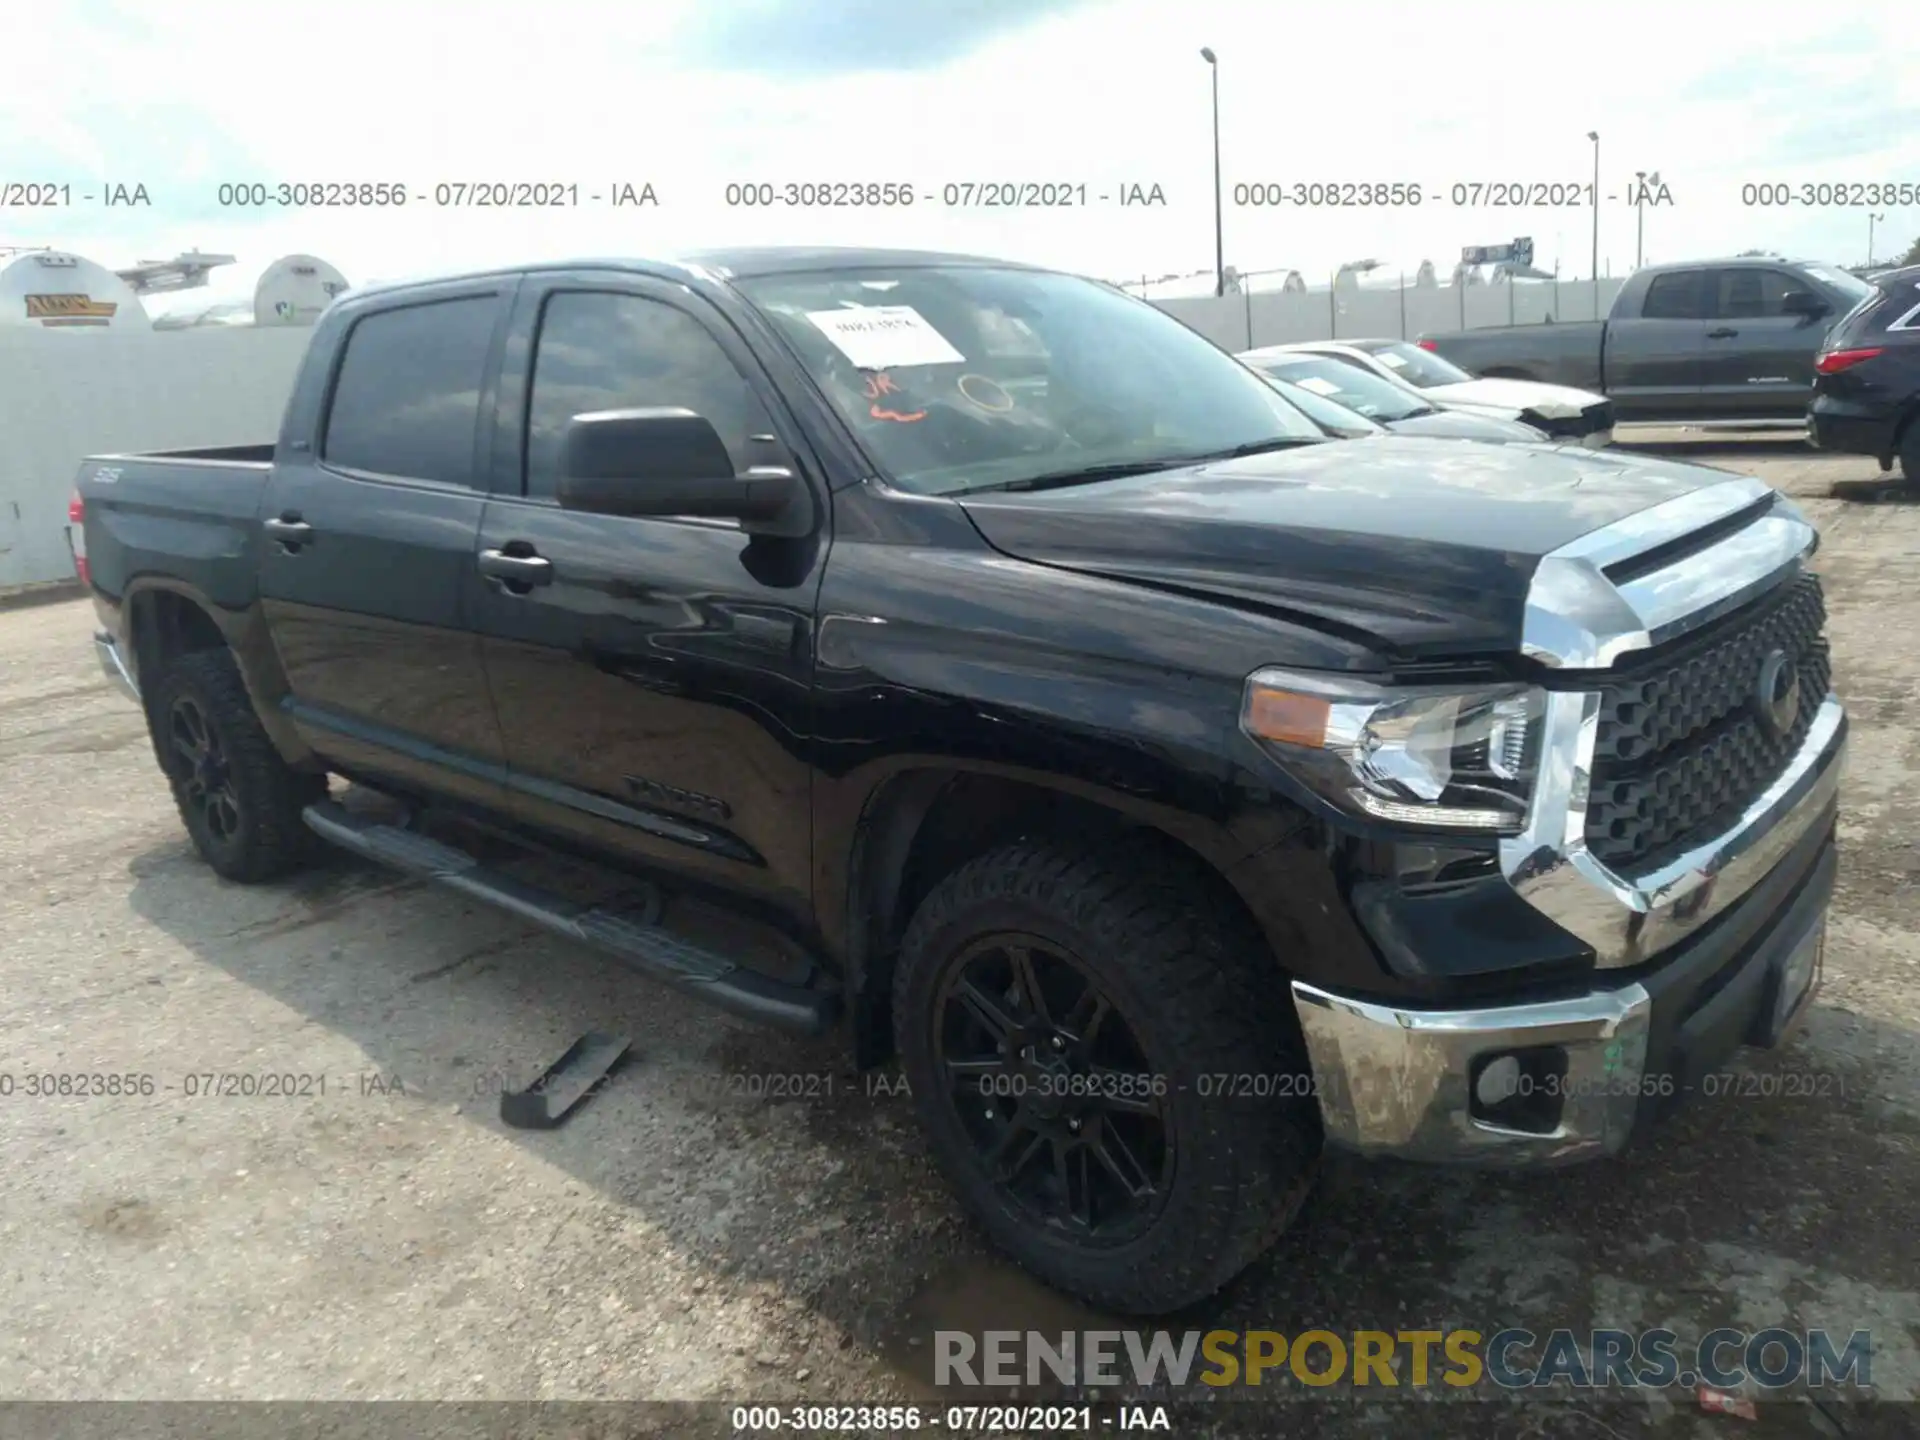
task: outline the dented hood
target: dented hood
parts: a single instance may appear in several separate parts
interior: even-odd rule
[[[1025,560],[1264,609],[1359,637],[1409,658],[1517,652],[1528,585],[1540,558],[1582,534],[1682,494],[1726,480],[1725,470],[1608,451],[1383,435],[1360,442],[1332,441],[1264,455],[1034,493],[984,493],[959,499],[986,540],[1002,552]]]

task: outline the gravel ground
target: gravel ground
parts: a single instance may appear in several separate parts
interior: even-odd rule
[[[508,918],[343,857],[294,882],[254,890],[223,885],[189,852],[138,718],[93,666],[90,606],[75,601],[0,612],[0,1073],[99,1072],[154,1077],[151,1095],[0,1098],[0,1248],[10,1319],[0,1346],[0,1396],[20,1400],[617,1400],[858,1402],[926,1398],[932,1330],[1094,1325],[986,1251],[933,1173],[905,1098],[851,1074],[835,1046],[753,1031]],[[1823,533],[1839,684],[1855,719],[1840,875],[1820,1004],[1791,1053],[1755,1061],[1757,1096],[1696,1103],[1636,1157],[1541,1177],[1474,1176],[1332,1159],[1301,1223],[1255,1271],[1175,1329],[1628,1328],[1871,1328],[1875,1387],[1888,1400],[1920,1396],[1920,930],[1911,901],[1919,793],[1909,727],[1920,688],[1920,508],[1871,500],[1872,462],[1814,455],[1791,442],[1639,432],[1633,442],[1758,475],[1798,496]],[[1764,1407],[1759,1422],[1703,1416],[1678,1392],[1592,1404],[1364,1402],[1347,1389],[1297,1393],[1285,1410],[1221,1405],[1217,1422],[1181,1413],[1174,1433],[1506,1435],[1909,1434],[1914,1410],[1882,1405]],[[561,1131],[503,1128],[494,1101],[590,1028],[633,1034],[639,1058]],[[196,1074],[295,1076],[301,1095],[231,1098],[190,1094]],[[805,1098],[766,1098],[767,1077],[805,1076]]]

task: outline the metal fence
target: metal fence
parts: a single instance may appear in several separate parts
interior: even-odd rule
[[[1384,279],[1376,272],[1363,282],[1311,289],[1248,291],[1239,294],[1153,298],[1151,302],[1231,351],[1297,341],[1345,338],[1406,338],[1498,325],[1587,321],[1604,317],[1626,278],[1610,276],[1595,280],[1505,280],[1495,283],[1419,284],[1413,274]]]

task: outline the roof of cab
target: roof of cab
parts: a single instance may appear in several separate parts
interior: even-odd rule
[[[1045,269],[1020,262],[960,253],[867,247],[771,246],[703,249],[654,258],[596,256],[536,262],[376,282],[355,288],[355,297],[463,280],[564,270],[613,270],[689,279],[734,280],[779,274],[869,268],[890,268],[976,266],[1028,270]]]

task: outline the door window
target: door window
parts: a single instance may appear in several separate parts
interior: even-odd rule
[[[1784,272],[1769,268],[1750,266],[1724,269],[1717,273],[1717,318],[1730,319],[1755,318],[1778,318],[1787,314],[1783,303],[1786,295],[1795,291],[1810,292],[1810,286]]]
[[[1642,312],[1643,318],[1698,320],[1707,317],[1705,270],[1671,272],[1658,275],[1651,280]]]
[[[365,315],[350,331],[332,397],[321,453],[327,464],[355,471],[472,486],[480,397],[498,305],[497,297],[486,295],[406,306]]]
[[[711,333],[692,316],[672,305],[635,295],[606,292],[558,292],[546,300],[539,329],[528,408],[525,457],[527,495],[548,498],[556,493],[562,443],[567,425],[578,414],[615,409],[677,407],[690,409],[712,422],[738,471],[779,460],[772,421],[757,395]]]

